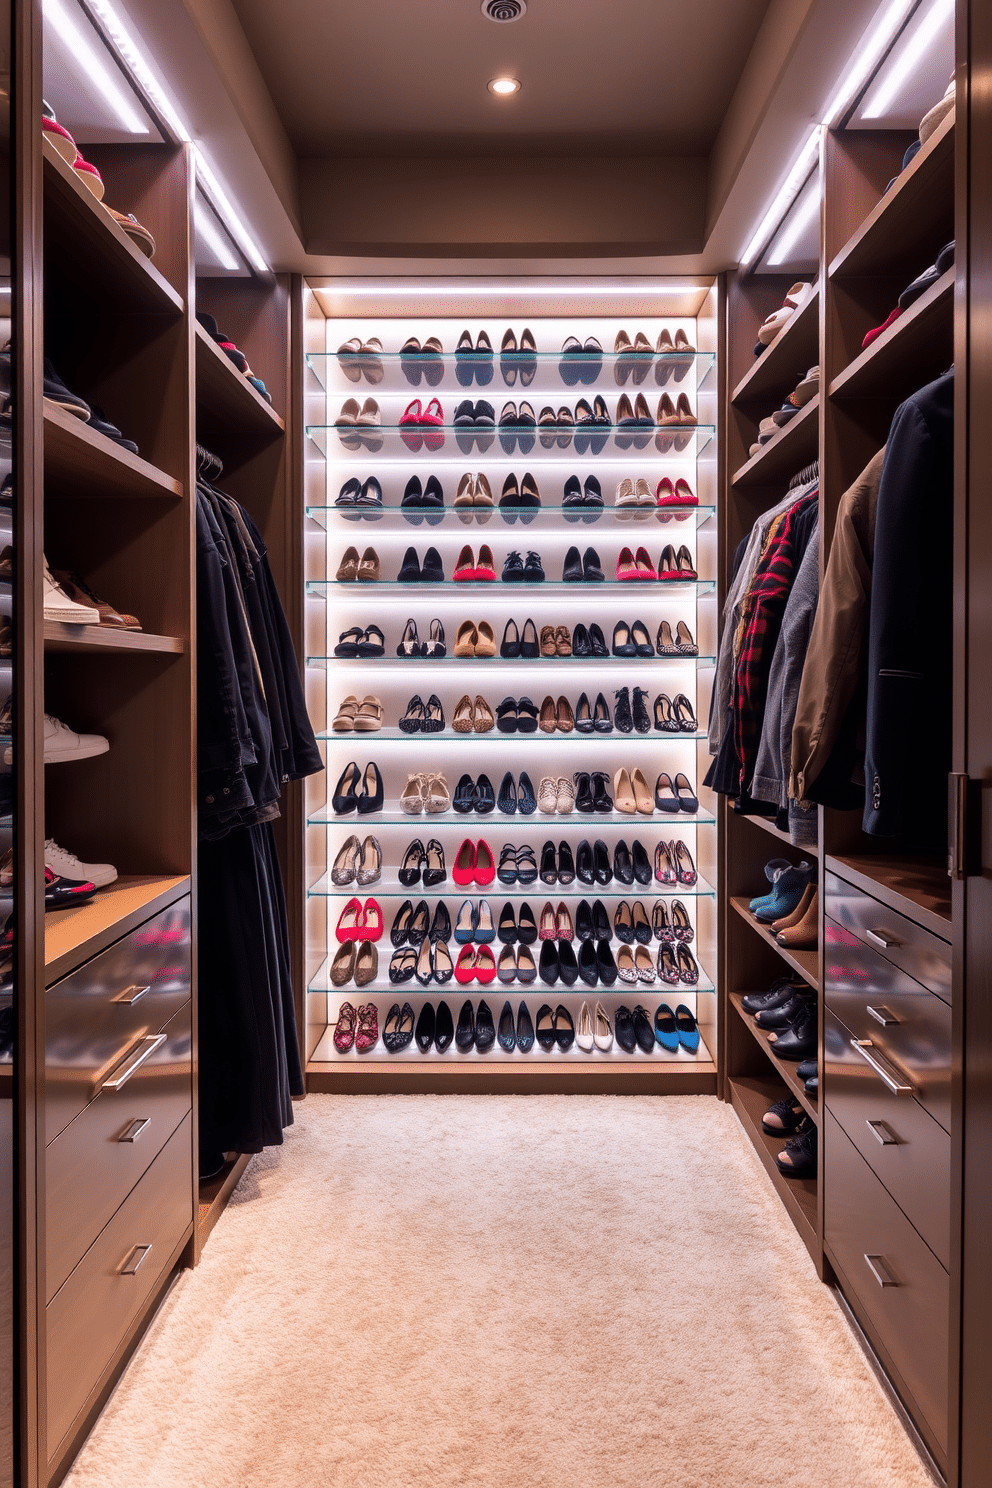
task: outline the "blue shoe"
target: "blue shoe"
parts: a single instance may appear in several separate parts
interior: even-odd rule
[[[765,876],[773,886],[776,882],[778,875],[783,871],[793,866],[789,860],[781,859],[773,859],[766,863],[764,869]],[[761,903],[770,898],[768,893],[754,897],[749,904],[749,909],[753,913]]]
[[[494,941],[496,937],[496,930],[488,900],[479,900],[478,910],[476,914],[476,923],[475,940],[479,943],[488,943]]]
[[[465,898],[459,910],[453,934],[453,938],[460,944],[466,944],[473,941],[478,923],[478,916],[473,901]]]
[[[679,1045],[679,1034],[676,1016],[671,1007],[666,1003],[662,1003],[657,1008],[654,1017],[654,1033],[657,1043],[668,1052],[677,1052]]]
[[[759,900],[753,912],[758,920],[763,923],[768,923],[791,914],[798,906],[808,885],[812,879],[814,871],[810,865],[804,862],[798,866],[783,870],[777,879],[772,893]]]
[[[695,1017],[685,1004],[679,1004],[675,1011],[675,1019],[677,1026],[677,1035],[678,1041],[687,1052],[694,1053],[698,1051],[700,1043],[698,1027]]]

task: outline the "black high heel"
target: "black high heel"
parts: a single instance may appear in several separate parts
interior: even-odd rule
[[[422,841],[418,838],[413,841],[405,852],[403,862],[398,871],[398,881],[405,887],[411,887],[420,881],[422,869],[426,859],[426,854]]]
[[[594,728],[597,733],[613,732],[613,722],[609,707],[601,691],[597,696],[593,715],[594,723]]]
[[[422,654],[422,644],[419,639],[416,619],[411,618],[407,622],[400,641],[397,647],[397,655],[404,658],[416,657]]]
[[[377,766],[374,762],[370,762],[366,767],[362,781],[362,790],[357,799],[357,813],[363,815],[375,813],[382,809],[384,794],[382,778]]]
[[[430,839],[424,852],[424,863],[422,876],[425,887],[433,887],[447,879],[445,861],[444,850],[440,842],[436,839]]]
[[[673,700],[672,706],[679,729],[686,733],[693,733],[698,731],[698,723],[690,700],[683,694],[678,694]]]
[[[672,733],[680,732],[680,725],[673,709],[672,701],[666,694],[662,693],[654,700],[654,730]]]
[[[429,640],[422,644],[420,654],[425,657],[435,659],[443,658],[446,654],[445,634],[443,625],[440,619],[433,619],[430,624]]]
[[[591,781],[593,793],[594,809],[597,813],[606,814],[612,811],[614,803],[612,797],[607,789],[607,783],[608,777],[605,772],[592,772]]]
[[[358,809],[358,797],[357,788],[361,776],[357,762],[351,761],[346,766],[337,783],[332,799],[332,806],[335,814],[350,814]]]
[[[400,730],[408,734],[423,731],[425,718],[425,705],[419,695],[415,695],[410,700],[404,713],[398,722]]]
[[[591,734],[594,730],[594,721],[588,697],[584,690],[580,695],[575,711],[575,727],[578,732]]]
[[[500,656],[507,659],[520,657],[521,652],[521,639],[514,619],[509,619],[505,626],[500,648]]]

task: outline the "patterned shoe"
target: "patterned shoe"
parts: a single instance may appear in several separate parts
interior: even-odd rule
[[[358,1026],[355,1038],[355,1047],[358,1052],[366,1052],[375,1047],[378,1042],[379,1034],[377,1008],[374,1003],[359,1006],[358,1013]]]
[[[346,1001],[341,1005],[333,1038],[335,1048],[341,1053],[349,1052],[355,1041],[356,1010],[350,1002]]]

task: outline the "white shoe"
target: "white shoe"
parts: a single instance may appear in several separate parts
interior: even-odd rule
[[[77,603],[70,598],[56,581],[51,573],[46,557],[43,561],[44,606],[43,611],[45,620],[55,621],[71,624],[90,624],[99,625],[100,619],[99,609]]]
[[[84,863],[74,854],[58,846],[53,839],[46,839],[44,856],[45,865],[60,877],[91,882],[99,889],[108,885],[118,878],[118,874],[114,865],[103,863]]]
[[[583,1001],[580,1010],[575,1035],[575,1039],[579,1048],[585,1052],[592,1052],[594,1044],[592,1021],[587,1001]]]
[[[94,734],[78,734],[54,717],[46,714],[44,720],[44,763],[49,763],[93,757],[109,750],[109,741],[105,737]],[[12,749],[8,749],[5,756],[8,763],[12,763]]]
[[[602,1006],[601,1002],[597,1001],[595,1011],[595,1024],[594,1041],[596,1048],[604,1052],[609,1052],[612,1048],[614,1040],[613,1029],[610,1020]]]

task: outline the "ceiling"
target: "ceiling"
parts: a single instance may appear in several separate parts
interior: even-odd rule
[[[529,0],[527,12],[511,25],[491,22],[475,0],[364,0],[358,5],[336,0],[233,0],[235,9],[292,146],[300,159],[373,156],[417,157],[425,190],[430,186],[431,152],[447,156],[560,154],[571,169],[588,157],[705,156],[711,149],[771,0]],[[508,75],[521,80],[521,91],[509,98],[497,98],[486,89],[489,79]]]

